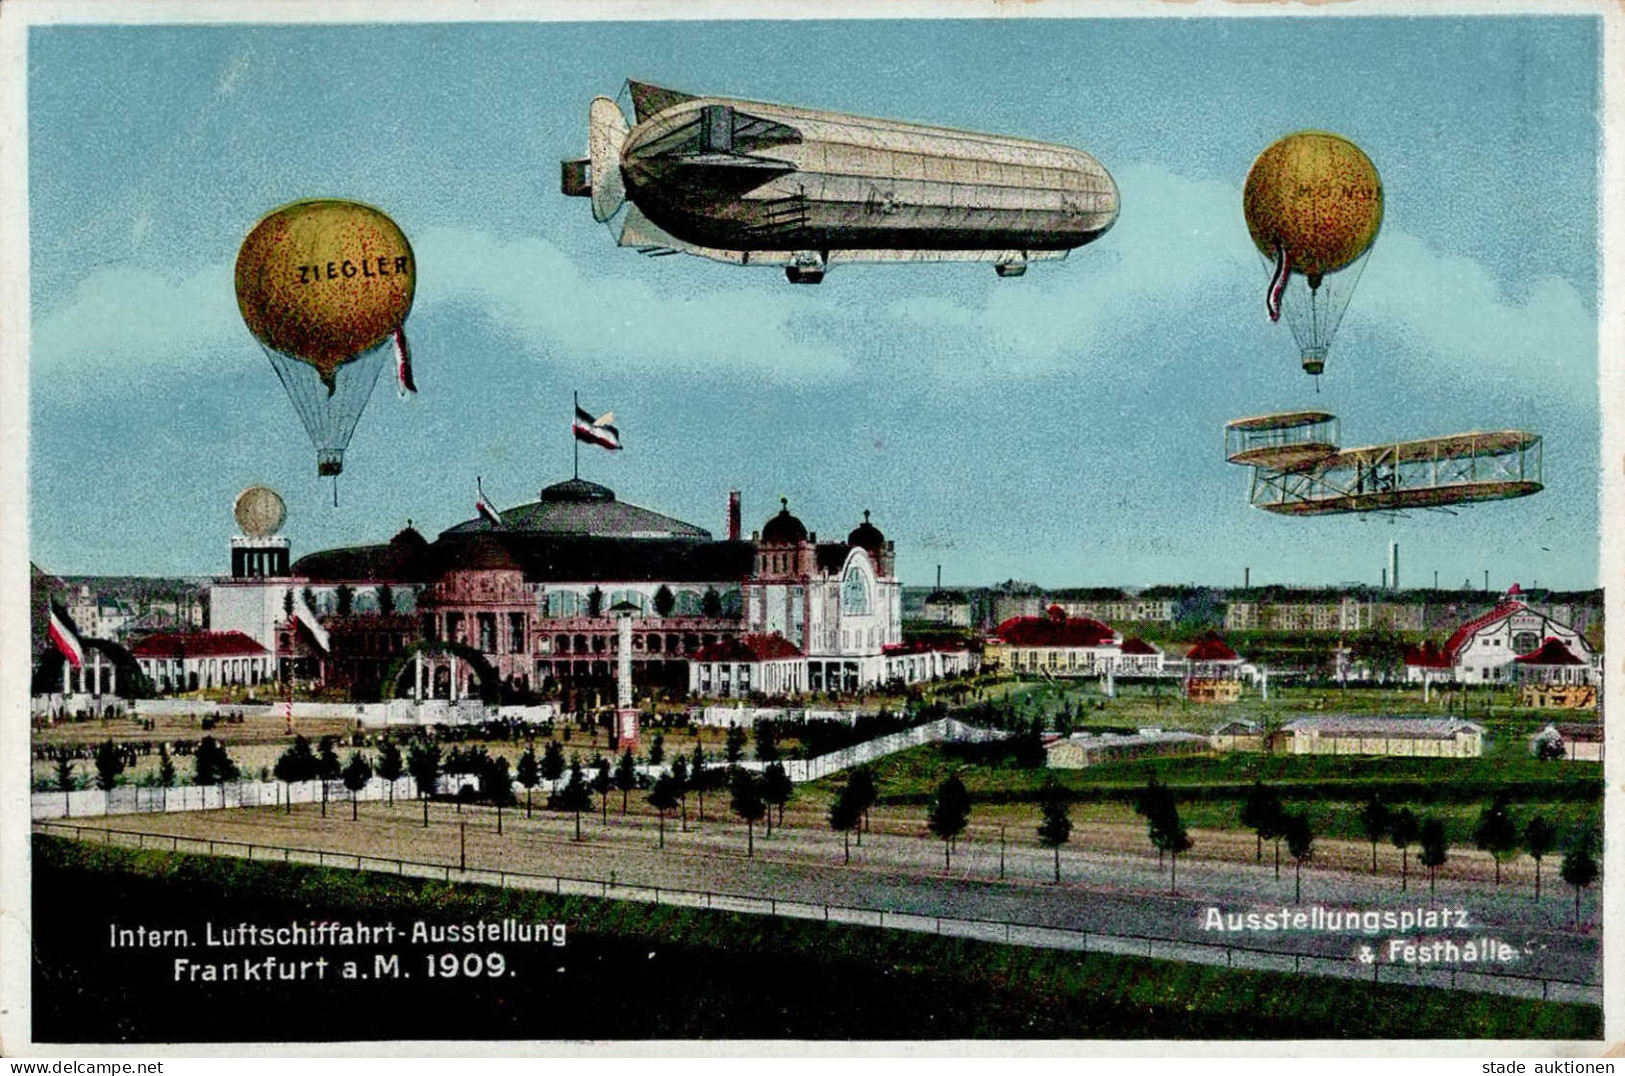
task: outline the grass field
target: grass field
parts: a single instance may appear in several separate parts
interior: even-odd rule
[[[518,1038],[1396,1038],[1594,1039],[1602,1033],[1599,1008],[1319,978],[1310,991],[1299,976],[1025,948],[867,928],[436,883],[310,867],[107,848],[34,837],[34,1035],[38,1041],[188,1041]],[[565,923],[568,943],[511,953],[511,976],[489,978],[329,981],[292,990],[265,984],[212,984],[206,989],[170,980],[170,952],[107,950],[110,923],[202,931],[202,921],[280,923],[296,920],[463,923],[507,918]],[[402,949],[402,966],[417,967],[430,954]],[[94,904],[68,897],[96,892]]]

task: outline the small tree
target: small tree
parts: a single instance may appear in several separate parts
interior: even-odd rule
[[[938,786],[928,817],[928,829],[944,841],[945,873],[951,869],[951,853],[958,836],[966,829],[971,809],[970,797],[963,783],[957,775],[951,775]]]
[[[379,586],[376,593],[379,612],[385,615],[392,614],[395,610],[395,597],[393,589],[387,582]]]
[[[1575,889],[1574,920],[1577,929],[1579,924],[1581,895],[1583,890],[1591,885],[1600,873],[1593,849],[1593,835],[1589,832],[1582,832],[1571,843],[1565,854],[1560,870],[1563,880]]]
[[[335,610],[338,616],[343,617],[349,616],[353,610],[354,588],[346,584],[339,584],[335,591]]]
[[[73,774],[73,762],[65,754],[58,757],[55,764],[55,780],[58,790],[64,792],[70,792],[75,789],[76,783]]]
[[[1042,818],[1037,828],[1037,835],[1041,844],[1054,850],[1054,883],[1060,883],[1060,853],[1062,846],[1068,842],[1072,830],[1070,794],[1058,783],[1052,779],[1047,781],[1042,792],[1041,804]]]
[[[615,785],[623,794],[623,815],[627,814],[629,795],[630,791],[637,786],[636,762],[630,748],[627,748],[619,760],[615,772]]]
[[[544,751],[541,762],[540,771],[541,777],[552,783],[560,780],[565,772],[566,766],[561,744],[557,741],[550,739]]]
[[[317,772],[317,761],[308,739],[303,736],[297,736],[293,744],[280,755],[273,767],[273,775],[286,786],[285,793],[288,813],[291,813],[291,784],[312,780]]]
[[[419,798],[426,799],[432,797],[436,789],[441,768],[442,754],[438,745],[422,740],[414,742],[409,750],[407,763],[408,769],[415,782]]]
[[[1135,812],[1147,820],[1148,828],[1148,837],[1158,853],[1158,869],[1161,869],[1166,848],[1159,835],[1170,815],[1177,815],[1177,809],[1172,792],[1153,775],[1148,777],[1147,784],[1138,795],[1135,806]]]
[[[99,745],[95,753],[94,764],[96,771],[96,787],[109,794],[116,785],[120,776],[126,769],[122,750],[109,738]]]
[[[659,848],[664,849],[664,823],[667,812],[678,805],[679,796],[675,782],[670,774],[662,774],[655,782],[647,800],[657,811],[659,818]]]
[[[863,834],[868,831],[870,823],[870,811],[878,801],[878,785],[870,766],[863,764],[854,768],[849,781],[862,818],[862,824],[858,831],[858,846],[862,846]]]
[[[1289,854],[1295,859],[1295,903],[1301,903],[1301,872],[1303,864],[1313,856],[1314,835],[1307,809],[1287,815],[1285,822],[1285,837]]]
[[[1405,807],[1392,812],[1389,821],[1389,837],[1391,842],[1402,854],[1402,891],[1408,890],[1408,854],[1410,846],[1417,842],[1420,831],[1419,821],[1411,808]]]
[[[1158,850],[1159,860],[1165,851],[1170,857],[1170,894],[1176,893],[1178,857],[1192,847],[1193,843],[1184,827],[1178,811],[1176,800],[1166,786],[1161,786],[1161,793],[1147,805],[1148,835],[1151,842]]]
[[[1377,847],[1381,840],[1387,835],[1390,818],[1390,812],[1379,796],[1374,793],[1362,809],[1361,816],[1362,827],[1372,849],[1372,872],[1375,876],[1377,870]]]
[[[159,785],[165,789],[174,787],[176,782],[176,770],[166,744],[160,742],[160,760],[158,778]]]
[[[730,723],[726,741],[726,759],[730,766],[737,765],[743,758],[747,735],[742,727],[734,723]]]
[[[581,841],[581,814],[592,807],[592,795],[579,756],[572,758],[568,782],[550,797],[549,806],[558,809],[572,812],[575,820],[575,841]]]
[[[1256,843],[1256,862],[1262,862],[1262,847],[1267,835],[1266,831],[1275,828],[1273,824],[1283,812],[1279,797],[1256,779],[1240,811],[1240,820],[1244,826],[1255,829]]]
[[[601,616],[604,597],[602,590],[597,585],[589,590],[587,597],[587,615],[591,618],[597,618]]]
[[[290,589],[283,591],[283,598],[282,602],[285,618],[289,619],[293,618],[295,602],[293,591]]]
[[[851,848],[850,833],[860,822],[862,811],[858,798],[854,793],[854,786],[849,782],[843,786],[829,809],[828,818],[831,829],[842,834],[845,859],[845,863],[849,865]]]
[[[668,585],[662,583],[654,594],[653,603],[656,614],[662,618],[670,617],[675,608],[676,600],[674,594]]]
[[[533,791],[541,779],[540,768],[532,745],[521,756],[516,768],[516,779],[526,790],[526,813],[527,819],[532,817]]]
[[[482,796],[498,807],[498,827],[500,832],[501,822],[501,808],[512,805],[517,802],[512,790],[513,779],[508,759],[500,755],[482,758],[477,773]]]
[[[780,752],[776,743],[776,728],[771,720],[757,722],[755,729],[755,751],[757,760],[767,763],[777,760],[780,756]]]
[[[670,774],[679,798],[679,806],[682,832],[687,832],[686,799],[689,788],[689,774],[687,761],[680,753],[674,760],[670,770]]]
[[[758,778],[744,770],[735,770],[731,789],[731,810],[747,823],[748,856],[753,855],[753,823],[762,819],[767,809]]]
[[[663,734],[656,733],[651,743],[648,754],[648,763],[651,767],[660,765],[664,762],[665,752]]]
[[[380,748],[376,769],[377,775],[387,783],[389,802],[392,806],[394,801],[395,784],[404,773],[404,761],[399,747],[393,739],[386,736]]]
[[[1518,847],[1519,837],[1516,825],[1508,811],[1506,795],[1499,792],[1481,814],[1475,827],[1473,837],[1478,848],[1491,854],[1495,865],[1495,884],[1499,886],[1502,857],[1515,853]]]
[[[708,619],[719,619],[722,614],[722,603],[720,595],[714,587],[708,587],[703,595],[701,604],[702,616]]]
[[[689,777],[689,781],[696,793],[698,800],[698,820],[703,824],[705,820],[704,809],[704,793],[709,781],[709,775],[706,766],[707,757],[702,744],[696,739]]]
[[[765,770],[763,776],[763,797],[768,805],[777,809],[779,825],[783,825],[783,813],[785,806],[794,795],[794,787],[781,762],[772,762]],[[770,813],[768,831],[771,835],[772,818]]]
[[[342,772],[343,783],[352,793],[352,821],[356,821],[358,817],[357,801],[359,792],[367,785],[373,775],[373,768],[360,751],[352,751],[348,761]]]
[[[238,777],[238,768],[225,749],[211,736],[205,736],[197,747],[194,758],[195,774],[193,783],[203,786],[223,784]]]
[[[1429,869],[1430,901],[1435,894],[1437,871],[1448,860],[1448,844],[1443,821],[1430,817],[1422,822],[1419,837],[1421,849],[1420,862]]]
[[[330,782],[341,777],[343,766],[335,750],[336,739],[330,735],[321,738],[318,756],[318,774],[322,784],[322,809],[324,818]]]
[[[1555,847],[1557,836],[1556,829],[1552,822],[1542,815],[1537,814],[1530,818],[1525,827],[1523,836],[1524,850],[1536,861],[1535,894],[1534,898],[1536,902],[1540,901],[1542,860]]]

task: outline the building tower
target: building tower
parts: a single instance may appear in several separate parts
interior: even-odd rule
[[[278,534],[286,518],[286,510],[282,498],[268,487],[256,485],[242,490],[234,504],[234,515],[241,533],[231,539],[232,579],[268,578],[282,578],[289,576],[290,558],[290,544],[287,538]]]

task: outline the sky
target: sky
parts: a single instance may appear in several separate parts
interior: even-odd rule
[[[233,496],[263,482],[286,498],[294,553],[384,540],[410,520],[429,537],[474,515],[475,477],[504,509],[571,475],[570,393],[596,414],[613,408],[626,450],[582,449],[581,473],[630,501],[723,533],[728,490],[742,490],[746,531],[762,526],[782,498],[821,537],[844,537],[867,509],[895,546],[904,583],[974,585],[1014,578],[1052,586],[1185,582],[1313,585],[1377,581],[1391,541],[1399,542],[1404,583],[1575,588],[1598,585],[1597,360],[1600,22],[1591,17],[1475,17],[245,26],[33,27],[28,40],[31,559],[53,573],[205,575],[227,572]],[[1122,196],[1120,221],[1099,241],[1004,281],[983,264],[836,268],[819,287],[789,286],[780,272],[620,250],[583,200],[560,195],[559,160],[585,154],[590,99],[618,94],[629,77],[670,87],[1042,139],[1086,149],[1112,172]],[[420,394],[403,402],[383,377],[346,455],[336,507],[289,401],[235,307],[231,269],[242,237],[272,207],[322,195],[379,205],[403,228],[417,253],[418,291],[407,325]],[[1283,519],[1247,505],[1248,473],[1223,461],[1225,421],[1306,406],[1336,412],[1345,445],[1511,426],[1543,434],[1545,491],[1447,513]],[[1365,148],[1385,185],[1385,220],[1318,387],[1302,373],[1288,328],[1264,314],[1265,271],[1246,234],[1240,191],[1253,157],[1282,134],[1309,127],[1337,131]]]

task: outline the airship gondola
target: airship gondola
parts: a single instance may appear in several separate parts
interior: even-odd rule
[[[632,81],[629,85],[636,122],[630,125],[614,100],[599,96],[589,109],[589,157],[563,161],[561,187],[564,194],[590,198],[595,218],[616,227],[617,243],[653,256],[681,252],[733,264],[782,266],[791,283],[818,283],[830,266],[844,263],[962,261],[991,263],[1001,277],[1021,276],[1031,261],[1060,259],[1108,231],[1118,215],[1119,197],[1112,176],[1092,156],[1074,148],[1031,140],[722,97],[698,97]]]

